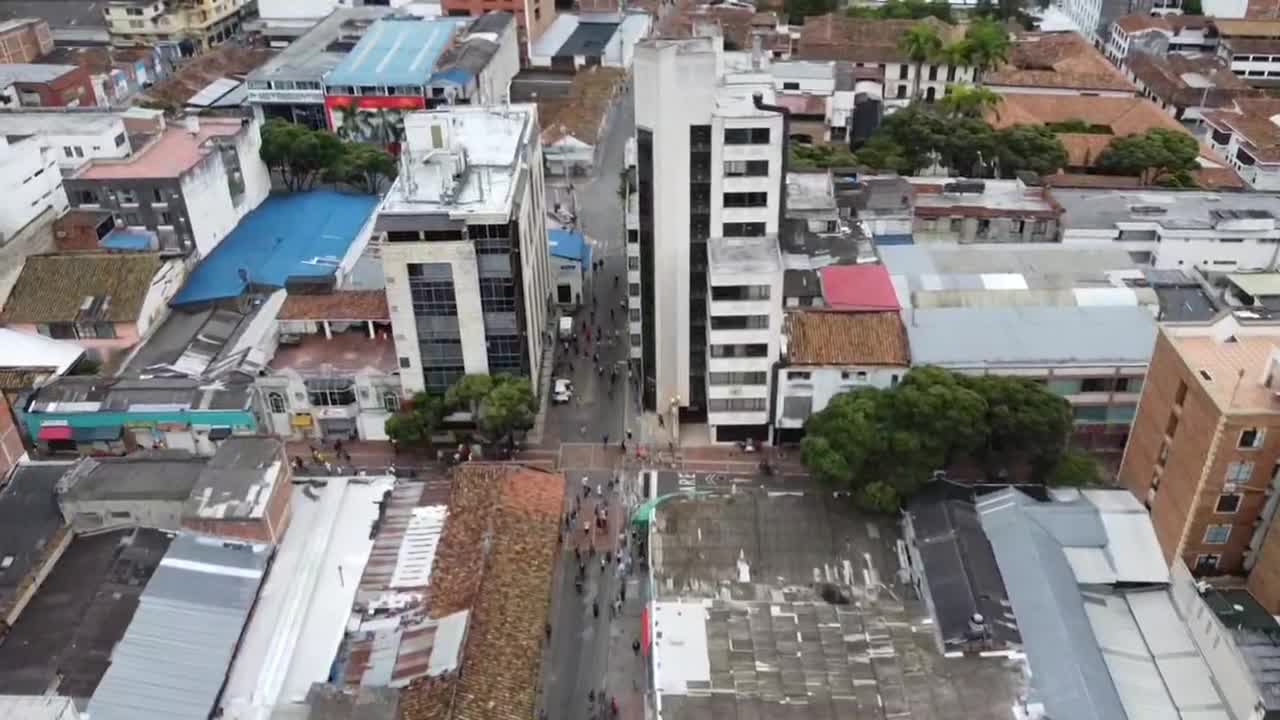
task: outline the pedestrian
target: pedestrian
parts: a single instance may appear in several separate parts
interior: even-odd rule
[[[623,603],[626,599],[626,584],[624,583],[620,585],[620,599]]]
[[[590,311],[590,319],[591,323],[595,324],[595,311],[594,309]]]
[[[544,626],[544,633],[547,640],[549,641],[551,637],[552,633],[552,626],[548,621]]]
[[[632,430],[628,428],[625,432],[626,440],[630,441],[632,438]]]
[[[640,652],[640,648],[641,646],[640,641],[637,637],[637,639],[633,640],[632,646],[634,655],[638,656]]]
[[[341,439],[335,439],[334,446],[335,454],[340,457],[343,450],[343,444]]]
[[[612,550],[606,550],[605,559],[606,561],[611,563],[613,560]]]
[[[584,498],[588,496],[590,491],[589,484],[589,480],[587,476],[583,476],[581,480],[581,484]],[[585,432],[585,425],[584,430]]]
[[[615,312],[613,308],[611,308],[610,311],[610,317],[611,321],[615,321]]]
[[[574,550],[575,560],[580,562],[581,558],[581,553],[579,548],[575,545]]]
[[[603,575],[608,565],[605,556],[601,556],[600,561],[600,571],[602,575]]]
[[[619,284],[620,280],[620,276],[619,275],[615,275],[613,284],[615,288],[617,288]]]
[[[597,497],[603,497],[602,486],[599,482],[596,486],[596,493]]]
[[[664,422],[664,417],[662,414],[658,414],[657,417],[658,423],[660,428],[661,428],[665,427]]]
[[[592,605],[593,617],[598,618],[599,612],[598,602],[593,600]]]
[[[583,588],[583,584],[581,580],[575,580],[575,590],[578,595],[582,595]]]
[[[599,355],[598,351],[593,353],[592,357],[594,363],[599,364]]]
[[[608,444],[609,435],[607,433],[603,435],[602,444],[603,445],[607,446]]]

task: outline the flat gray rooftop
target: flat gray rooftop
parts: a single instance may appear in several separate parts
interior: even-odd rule
[[[1064,210],[1062,222],[1066,229],[1083,228],[1111,228],[1121,222],[1154,222],[1166,227],[1201,228],[1212,228],[1211,212],[1227,210],[1264,210],[1280,219],[1280,197],[1263,193],[1195,192],[1146,190],[1138,192],[1120,192],[1113,190],[1053,189],[1050,194]]]
[[[780,269],[781,263],[777,236],[759,237],[711,238],[707,241],[707,247],[709,271],[712,277],[741,272],[768,272]]]
[[[101,112],[85,112],[30,109],[16,112],[8,111],[0,112],[0,135],[10,136],[17,135],[63,135],[94,134],[108,130],[114,125],[122,125],[123,119],[115,113]]]
[[[928,612],[910,584],[900,579],[896,544],[900,536],[893,522],[862,515],[830,495],[751,492],[674,499],[657,508],[651,552],[656,593],[654,647],[662,720],[917,718],[968,720],[1011,718],[1011,709],[1027,686],[1021,662],[998,658],[945,658],[937,651]]]
[[[86,458],[77,463],[74,469],[65,475],[60,483],[60,491],[64,497],[77,501],[126,500],[157,500],[186,501],[208,459],[180,450],[148,450],[120,458]]]

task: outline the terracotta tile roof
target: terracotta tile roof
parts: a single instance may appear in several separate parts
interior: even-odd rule
[[[788,338],[788,359],[792,365],[908,365],[910,361],[909,348],[905,330],[899,312],[836,312],[805,311],[787,313],[786,330]]]
[[[79,320],[109,322],[133,322],[137,320],[153,279],[164,263],[158,253],[76,253],[31,256],[27,259],[0,315],[0,321],[11,323],[73,322]],[[92,298],[94,307],[84,308],[87,298]]]
[[[990,86],[1013,86],[1137,92],[1135,87],[1086,40],[1076,32],[1053,32],[1049,33],[1023,33],[1018,36],[1010,49],[1008,61],[1004,66],[986,75],[983,82]]]
[[[1218,130],[1228,130],[1239,134],[1245,141],[1248,152],[1258,160],[1266,162],[1280,162],[1280,127],[1270,119],[1280,113],[1280,98],[1263,98],[1242,98],[1236,101],[1236,109],[1211,111],[1205,114],[1205,119],[1208,124]]]
[[[549,615],[551,586],[565,486],[562,476],[513,465],[469,464],[455,470],[449,515],[435,556],[430,587],[431,617],[436,618],[470,608],[469,624],[459,673],[410,685],[402,694],[400,720],[525,720],[534,716],[544,626]]]
[[[800,36],[795,55],[799,59],[826,60],[841,60],[855,62],[907,62],[908,58],[899,46],[899,39],[918,22],[934,25],[945,43],[962,39],[963,29],[932,17],[921,20],[880,20],[853,18],[838,13],[807,18],[800,30]]]
[[[385,292],[381,290],[368,290],[366,291],[337,291],[332,293],[316,295],[306,294],[290,294],[285,301],[278,315],[279,320],[363,320],[386,321],[390,320],[389,312]]]
[[[1044,176],[1040,179],[1046,187],[1078,188],[1121,189],[1131,189],[1141,187],[1142,183],[1138,177],[1132,176],[1094,175],[1074,173],[1058,173],[1051,175]]]
[[[1179,53],[1160,55],[1141,52],[1131,52],[1127,59],[1128,70],[1158,99],[1182,107],[1218,107],[1231,106],[1237,97],[1252,95],[1259,93],[1247,83],[1234,74],[1225,64],[1214,55],[1204,54],[1190,56]],[[1186,79],[1194,73],[1212,84],[1206,94],[1204,86],[1192,86]]]
[[[725,41],[725,50],[750,51],[754,35],[762,37],[762,47],[767,50],[790,51],[790,37],[786,32],[777,32],[778,18],[773,13],[759,12],[745,8],[728,6],[713,6],[699,3],[695,0],[684,0],[667,12],[659,23],[655,36],[665,38],[685,38],[695,36],[695,26],[710,24],[719,27]]]
[[[582,70],[575,75],[568,94],[562,97],[539,99],[537,103],[542,131],[541,138],[544,145],[553,144],[565,137],[572,137],[592,146],[596,144],[607,107],[616,94],[625,75],[625,71],[614,68],[596,67]]]

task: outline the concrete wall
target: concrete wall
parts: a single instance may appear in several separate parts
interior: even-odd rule
[[[1002,217],[982,218],[988,221],[985,231],[980,230],[980,219],[976,217],[965,217],[958,215],[950,217],[915,217],[911,232],[916,242],[979,243],[1010,243],[1055,242],[1058,236],[1058,220],[1042,220],[1032,217]],[[953,220],[960,220],[959,229],[953,229]]]
[[[526,350],[528,354],[535,390],[540,376],[543,357],[544,331],[548,330],[548,316],[554,297],[552,265],[547,242],[544,167],[540,137],[540,127],[534,121],[527,143],[525,161],[529,180],[525,185],[525,196],[520,200],[518,227],[521,266],[520,270],[522,285],[521,292],[524,306]]]
[[[235,151],[244,188],[244,192],[234,200],[238,218],[242,218],[260,205],[269,195],[271,188],[270,171],[260,157],[261,145],[260,122],[254,122],[234,138]]]
[[[852,365],[848,366],[787,366],[778,370],[776,400],[773,416],[776,428],[803,428],[804,420],[783,418],[783,400],[788,397],[812,397],[811,413],[817,413],[826,408],[837,394],[865,387],[887,389],[893,387],[907,371],[907,367],[896,367]],[[860,380],[858,373],[866,373],[865,380]],[[795,373],[809,373],[808,379]]]
[[[287,528],[290,516],[290,499],[292,491],[291,467],[285,457],[283,444],[277,459],[279,463],[279,473],[273,485],[271,497],[261,519],[253,520],[229,520],[209,519],[189,516],[182,518],[182,528],[219,537],[279,544]]]
[[[184,501],[132,500],[97,500],[75,501],[62,496],[59,502],[65,520],[79,533],[134,526],[139,526],[175,532],[180,529]]]
[[[119,159],[127,157],[132,151],[123,120],[117,118],[107,127],[97,132],[69,134],[40,134],[41,140],[55,152],[60,167],[70,169],[78,168],[93,159]]]
[[[511,80],[520,71],[520,52],[517,23],[512,23],[498,40],[499,50],[477,77],[477,86],[478,97],[474,103],[483,105],[500,104],[509,100],[509,88]]]
[[[171,260],[164,263],[153,279],[140,311],[136,326],[136,330],[139,336],[145,337],[155,323],[167,314],[168,303],[181,287],[186,277],[186,266],[181,260]]]
[[[5,169],[0,175],[0,196],[5,200],[0,206],[0,244],[6,243],[46,210],[52,210],[55,217],[65,212],[69,205],[55,153],[49,148],[44,147],[38,138],[30,138],[10,145],[0,137],[0,165]]]
[[[197,166],[182,176],[180,184],[195,249],[200,257],[206,257],[235,227],[241,216],[233,204],[228,183],[228,178],[221,154],[214,152],[208,154]]]

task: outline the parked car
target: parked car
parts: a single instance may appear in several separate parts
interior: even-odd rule
[[[556,378],[553,385],[552,402],[555,404],[562,404],[567,403],[573,398],[573,386],[571,380],[564,378]]]

